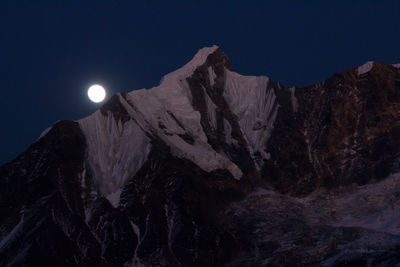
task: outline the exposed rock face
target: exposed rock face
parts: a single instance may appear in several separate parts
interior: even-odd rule
[[[308,194],[320,186],[329,187],[354,183],[362,185],[373,180],[379,180],[388,176],[393,169],[395,160],[399,157],[400,145],[400,74],[397,68],[380,63],[374,63],[373,67],[369,72],[358,75],[358,69],[354,68],[343,73],[337,74],[323,83],[305,88],[295,88],[294,96],[299,107],[297,111],[290,111],[290,105],[283,106],[278,115],[273,133],[268,145],[268,150],[271,154],[271,158],[264,167],[263,174],[279,191],[296,195]]]
[[[76,264],[87,265],[98,265],[101,261],[101,247],[85,222],[85,214],[83,205],[81,181],[81,175],[85,160],[85,138],[77,123],[69,121],[63,121],[58,123],[42,138],[29,147],[27,151],[13,161],[1,167],[0,172],[0,192],[1,214],[0,218],[2,237],[0,253],[1,265],[6,266],[50,266],[56,264],[60,266],[72,266]]]
[[[333,76],[325,82],[305,88],[286,88],[266,77],[244,76],[235,73],[229,60],[220,48],[213,46],[202,50],[184,67],[165,76],[158,87],[114,95],[98,112],[77,122],[63,121],[56,124],[18,158],[0,168],[0,266],[233,266],[376,265],[380,264],[393,265],[400,262],[400,193],[400,69],[393,65],[372,62]]]

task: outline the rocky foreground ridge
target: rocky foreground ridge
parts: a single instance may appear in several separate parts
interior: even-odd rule
[[[189,63],[164,77],[159,86],[115,95],[95,113],[78,121],[60,121],[48,130],[20,156],[0,168],[0,266],[376,266],[394,266],[400,262],[400,66],[373,62],[334,75],[324,82],[304,88],[287,88],[265,76],[243,76],[234,72],[231,62],[219,47],[202,48]]]

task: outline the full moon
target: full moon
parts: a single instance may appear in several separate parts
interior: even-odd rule
[[[100,85],[96,84],[94,85],[92,85],[88,90],[88,96],[91,101],[97,103],[101,102],[105,99],[106,93],[105,89]]]

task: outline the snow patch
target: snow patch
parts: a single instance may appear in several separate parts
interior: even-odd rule
[[[396,68],[400,68],[400,63],[396,63],[398,64],[392,64],[392,66]]]
[[[9,234],[2,239],[0,243],[0,249],[2,249],[5,247],[6,247],[15,241],[15,240],[22,231],[23,229],[23,220],[19,220],[21,221],[11,230]]]
[[[79,174],[81,181],[81,186],[82,188],[86,188],[86,166],[84,166],[82,171],[80,175]]]
[[[374,62],[373,61],[369,61],[362,65],[363,66],[358,67],[358,75],[360,75],[370,72],[373,67]]]
[[[209,81],[212,88],[214,85],[215,80],[216,76],[216,75],[212,67],[210,66],[208,67],[208,71]]]
[[[24,259],[26,262],[26,258],[33,245],[32,243],[26,245],[25,246],[18,254],[13,257],[12,261],[11,261],[6,265],[9,266],[25,266],[23,265]]]
[[[230,145],[238,146],[238,143],[236,139],[232,138],[232,127],[228,121],[224,118],[223,122],[224,124],[224,130],[225,140],[227,144],[232,144]]]
[[[133,230],[137,237],[138,243],[135,249],[134,254],[134,255],[130,264],[125,264],[125,266],[138,267],[143,267],[145,266],[140,260],[137,254],[138,250],[145,238],[147,234],[147,231],[149,219],[149,215],[147,215],[146,219],[145,230],[143,235],[141,235],[139,226],[134,223],[130,220],[130,224],[131,224]]]
[[[120,200],[121,190],[121,189],[116,190],[118,191],[113,192],[113,193],[106,196],[106,197],[108,200],[113,206],[113,207],[117,208]]]
[[[49,127],[45,129],[40,135],[38,139],[40,139],[46,135],[52,128],[53,127]]]
[[[292,107],[294,112],[297,112],[298,108],[298,103],[297,99],[295,95],[295,87],[293,87],[289,88],[289,90],[291,95],[291,99]]]
[[[169,210],[168,206],[166,203],[164,206],[165,215],[167,223],[168,241],[168,247],[171,253],[173,254],[172,247],[173,236],[174,220],[174,214],[172,210]]]

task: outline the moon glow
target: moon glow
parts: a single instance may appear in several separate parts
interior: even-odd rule
[[[95,84],[96,85],[92,85],[88,90],[88,96],[91,101],[97,103],[101,102],[105,99],[106,93],[105,89],[101,85]]]

